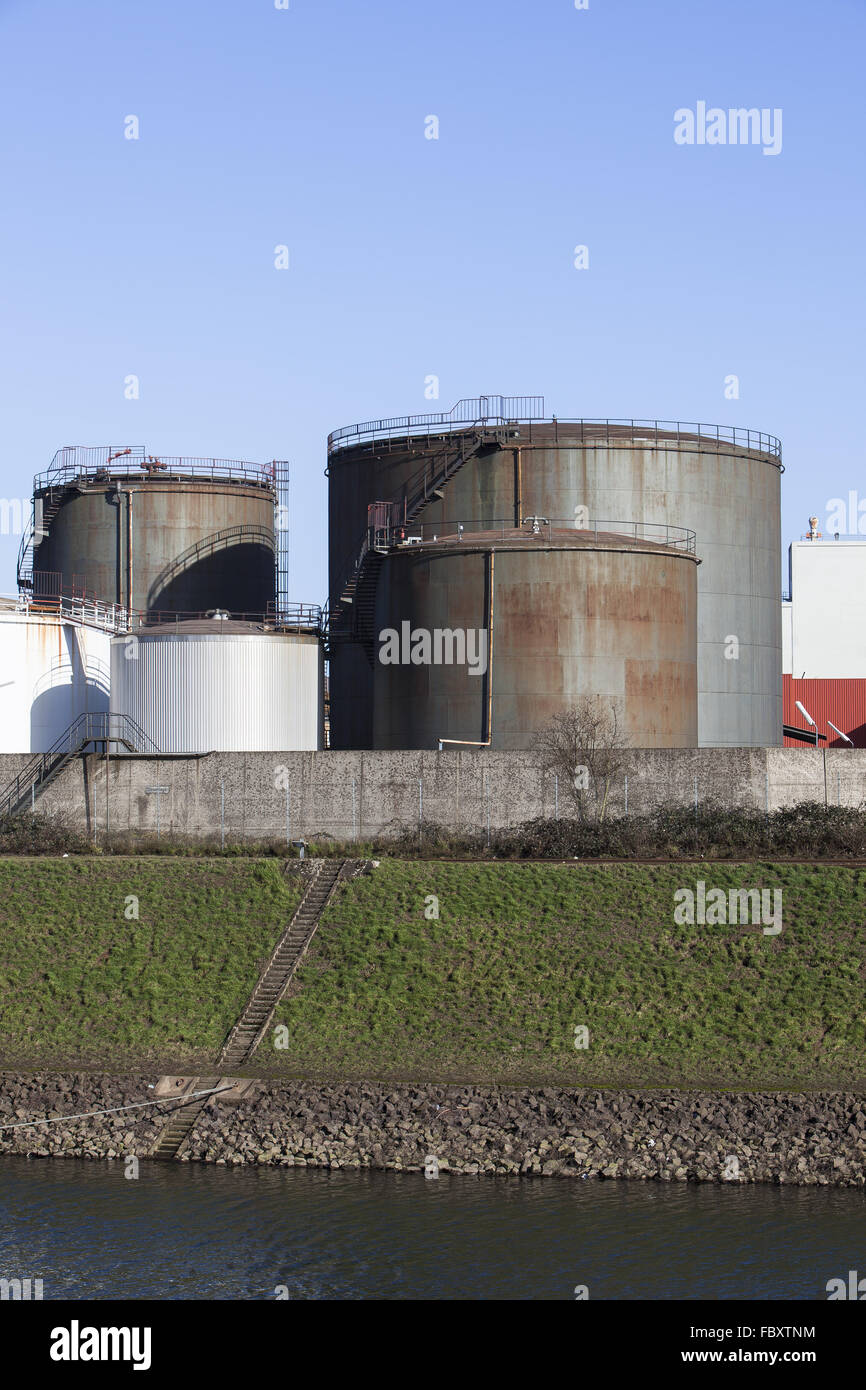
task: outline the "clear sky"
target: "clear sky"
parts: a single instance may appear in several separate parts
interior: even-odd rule
[[[865,0],[593,0],[581,11],[569,0],[293,0],[282,10],[271,0],[0,0],[0,324],[0,496],[29,497],[33,478],[62,444],[145,444],[151,452],[292,461],[291,592],[296,601],[323,601],[326,593],[326,433],[348,422],[441,408],[478,393],[544,394],[548,414],[676,419],[748,426],[780,436],[785,450],[783,549],[834,496],[866,495],[862,437]],[[706,106],[782,109],[782,147],[675,144],[674,111]],[[0,592],[14,591],[18,536],[0,536]],[[424,400],[427,376],[440,377],[440,401]],[[575,245],[589,246],[589,269],[574,269]],[[739,377],[739,399],[725,399],[726,376]],[[124,381],[139,377],[139,400],[125,399]],[[278,245],[289,247],[289,269],[274,268]],[[126,117],[138,117],[139,139],[125,139]],[[439,139],[425,139],[425,119],[438,117]]]

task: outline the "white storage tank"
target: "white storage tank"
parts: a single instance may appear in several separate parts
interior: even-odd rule
[[[113,639],[111,651],[112,709],[133,719],[162,752],[177,753],[316,750],[322,746],[323,710],[323,649],[317,630],[267,631],[260,625],[228,619],[205,618],[140,629],[136,634]]]
[[[110,618],[110,610],[88,612],[93,623],[71,618],[73,612],[84,614],[84,605],[71,600],[54,600],[55,612],[35,613],[24,600],[0,600],[0,753],[31,753],[47,751],[80,714],[106,712],[109,708],[110,653],[111,631],[96,625],[98,620]]]

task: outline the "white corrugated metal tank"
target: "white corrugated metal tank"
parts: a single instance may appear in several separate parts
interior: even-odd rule
[[[322,746],[323,656],[320,639],[313,633],[186,633],[173,631],[114,638],[111,651],[112,709],[132,717],[162,752],[316,750]]]
[[[110,634],[97,628],[63,620],[59,616],[27,614],[10,607],[0,610],[0,753],[45,752],[81,713],[109,710]]]

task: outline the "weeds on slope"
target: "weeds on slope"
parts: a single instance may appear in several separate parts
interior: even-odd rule
[[[537,819],[509,828],[459,833],[434,825],[402,832],[379,848],[383,854],[402,858],[549,859],[666,859],[689,858],[724,859],[759,857],[810,858],[866,858],[866,807],[848,808],[811,802],[767,813],[749,810],[712,807],[660,809],[646,815],[611,818],[600,823],[568,819]]]
[[[661,808],[643,815],[613,817],[601,822],[570,819],[537,819],[506,828],[456,828],[426,821],[421,827],[395,824],[380,836],[362,841],[312,835],[304,847],[308,857],[391,858],[418,860],[579,860],[690,859],[724,860],[755,858],[827,859],[866,858],[866,804],[855,808],[805,802],[769,813],[707,805],[696,808]],[[185,837],[172,832],[137,834],[126,832],[89,835],[68,817],[32,813],[0,820],[0,855],[149,855],[195,857],[295,858],[299,851],[280,837],[236,839],[222,843],[219,836]]]

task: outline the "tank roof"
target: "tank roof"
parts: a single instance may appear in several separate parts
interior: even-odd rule
[[[415,545],[398,546],[394,548],[397,553],[421,549],[427,552],[432,548],[441,549],[465,550],[473,547],[507,549],[526,549],[613,550],[646,553],[670,553],[694,557],[694,549],[686,544],[630,537],[616,532],[581,532],[570,529],[545,528],[538,533],[513,531],[504,535],[498,530],[480,530],[465,534],[462,540],[453,535],[426,539]]]
[[[541,549],[608,550],[695,555],[696,534],[689,529],[661,524],[591,520],[578,529],[569,520],[528,517],[520,528],[509,522],[469,522],[409,523],[400,527],[391,527],[379,533],[382,545],[387,545],[390,554],[411,553],[415,551],[485,549]]]

